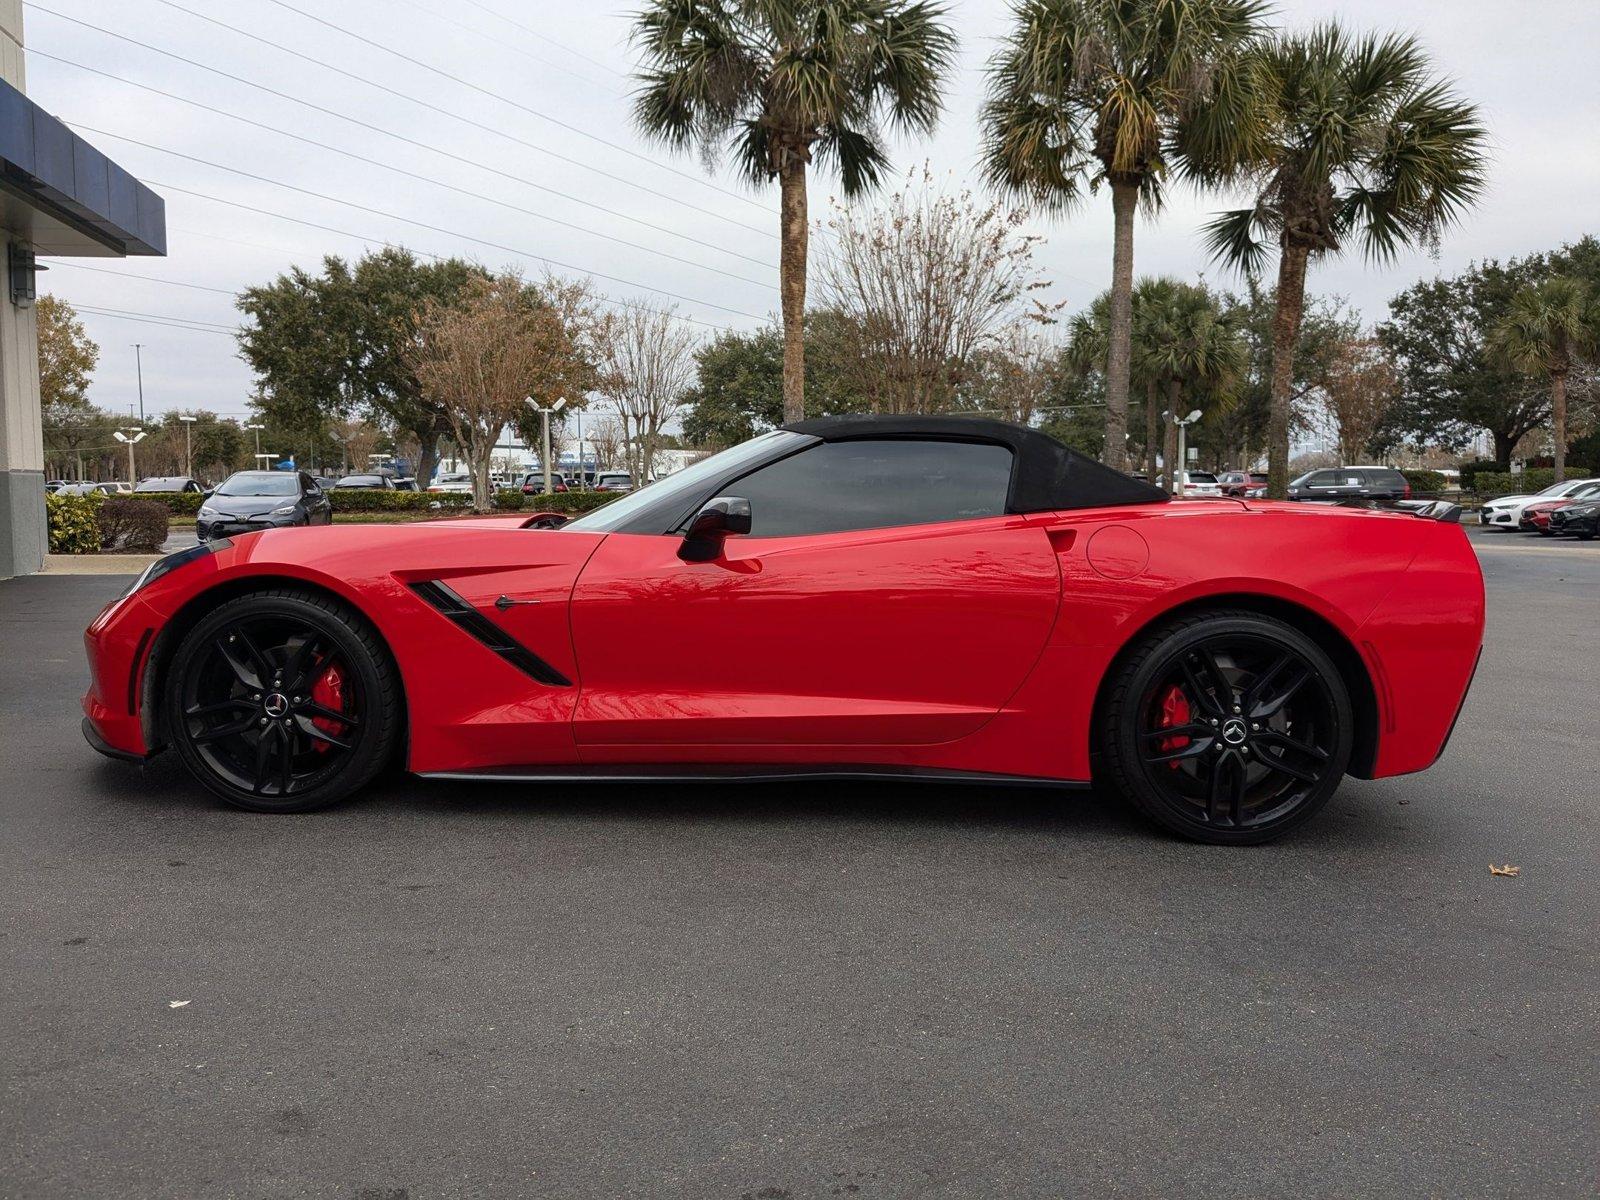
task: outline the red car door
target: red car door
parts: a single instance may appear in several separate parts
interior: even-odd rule
[[[676,535],[610,534],[585,567],[573,592],[572,625],[581,678],[574,733],[586,761],[649,761],[654,746],[737,747],[746,761],[781,761],[790,746],[920,745],[958,739],[981,727],[1022,683],[1049,638],[1062,591],[1056,557],[1045,531],[1026,517],[1004,515],[1004,474],[996,500],[939,472],[1009,470],[1009,454],[994,447],[963,447],[1006,456],[1003,463],[950,451],[874,450],[875,442],[820,446],[723,489],[750,498],[755,515],[752,536],[730,538],[714,562],[685,562]],[[853,505],[836,523],[864,524],[953,513],[962,519],[806,532],[807,525],[824,525]],[[832,488],[840,473],[867,490],[842,501]],[[872,470],[888,476],[874,488]]]

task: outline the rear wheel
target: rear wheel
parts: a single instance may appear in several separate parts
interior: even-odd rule
[[[1106,778],[1149,818],[1184,837],[1219,844],[1254,844],[1272,840],[1308,820],[1327,802],[1346,772],[1353,740],[1353,716],[1347,690],[1335,665],[1315,642],[1289,624],[1254,613],[1230,610],[1180,618],[1148,634],[1114,667],[1098,737]]]
[[[377,635],[347,607],[315,593],[285,589],[250,594],[227,602],[202,619],[181,641],[167,675],[165,701],[169,741],[198,780],[229,803],[254,811],[305,812],[335,803],[364,786],[387,762],[399,739],[401,703],[397,673]]]

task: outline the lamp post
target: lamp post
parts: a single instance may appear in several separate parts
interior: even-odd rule
[[[139,420],[141,425],[144,423],[145,417],[142,387],[142,344],[134,343],[133,347],[136,353],[136,373],[138,389]]]
[[[122,430],[115,430],[113,436],[117,441],[125,443],[128,449],[128,464],[130,485],[137,484],[137,476],[135,467],[134,446],[148,434],[135,426],[129,426],[126,432]]]
[[[185,473],[188,478],[193,478],[192,449],[192,426],[198,418],[193,415],[180,415],[178,419],[184,424],[185,432]]]
[[[260,432],[265,426],[260,423],[246,424],[243,428],[254,431],[255,443],[255,459],[261,458],[260,445]]]
[[[526,401],[542,415],[542,430],[541,434],[544,494],[549,496],[552,492],[552,472],[550,426],[550,417],[564,407],[566,402],[565,398],[557,399],[553,405],[547,408],[534,404],[532,397],[528,397]]]
[[[1174,422],[1178,431],[1178,463],[1172,472],[1174,494],[1181,499],[1185,495],[1186,459],[1186,428],[1201,418],[1203,412],[1196,408],[1182,418],[1177,418],[1172,412],[1164,412],[1163,416]]]

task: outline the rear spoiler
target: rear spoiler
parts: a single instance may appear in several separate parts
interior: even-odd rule
[[[566,523],[570,518],[564,514],[556,512],[543,512],[526,519],[519,528],[528,529],[557,529]]]
[[[1388,505],[1369,499],[1353,499],[1339,502],[1339,506],[1346,507],[1406,512],[1418,517],[1445,523],[1459,523],[1463,510],[1459,504],[1444,500],[1426,501],[1413,501],[1401,500]]]

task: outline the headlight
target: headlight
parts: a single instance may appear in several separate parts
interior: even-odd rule
[[[215,540],[166,555],[152,563],[140,574],[124,596],[132,595],[168,573],[183,566],[207,556],[231,545],[231,538],[220,538]]]
[[[1571,506],[1566,511],[1566,516],[1579,516],[1586,517],[1600,512],[1600,503],[1592,503],[1579,506]]]
[[[200,508],[197,515],[201,517],[217,517],[219,511],[207,505]]]
[[[297,510],[297,504],[284,505],[273,510],[271,515],[293,515]]]

